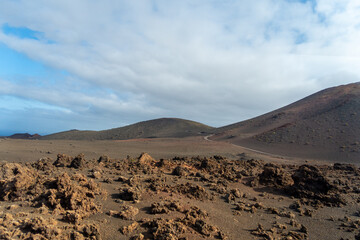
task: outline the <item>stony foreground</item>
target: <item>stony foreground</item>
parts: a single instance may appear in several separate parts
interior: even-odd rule
[[[229,160],[219,156],[208,158],[201,157],[164,159],[156,160],[144,152],[139,158],[113,159],[103,155],[99,159],[87,160],[83,154],[74,157],[59,154],[56,160],[45,158],[32,163],[1,163],[0,168],[0,239],[162,239],[167,240],[188,239],[360,239],[360,170],[353,165],[345,164],[335,164],[331,166],[291,165],[277,165],[253,159],[244,154],[236,160]]]

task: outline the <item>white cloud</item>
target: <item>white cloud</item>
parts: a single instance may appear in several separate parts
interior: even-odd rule
[[[189,118],[218,126],[242,120],[287,104],[323,88],[352,81],[360,76],[360,48],[358,42],[360,38],[360,3],[356,0],[322,0],[305,2],[265,0],[253,1],[169,1],[64,1],[26,0],[8,1],[0,2],[0,24],[7,23],[11,26],[23,26],[44,33],[45,40],[21,39],[0,33],[0,42],[51,67],[64,70],[73,76],[73,82],[58,83],[51,89],[33,86],[25,86],[31,90],[25,91],[23,86],[1,80],[4,87],[11,84],[12,92],[3,88],[3,94],[12,94],[62,107],[91,116],[91,111],[121,117],[132,115],[129,119],[136,121],[146,118],[169,116]],[[74,88],[75,81],[85,85],[85,89]],[[112,95],[108,94],[107,89],[112,89]]]

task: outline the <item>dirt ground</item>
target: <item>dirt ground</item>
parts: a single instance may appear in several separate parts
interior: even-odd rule
[[[269,155],[229,144],[210,141],[198,137],[181,139],[145,139],[133,141],[68,141],[0,140],[0,239],[272,239],[360,239],[360,171],[355,165],[327,163],[306,159]]]
[[[210,156],[218,154],[224,155],[228,157],[236,157],[236,155],[242,153],[242,149],[230,144],[206,141],[201,137],[191,137],[189,138],[174,138],[123,140],[87,141],[55,140],[26,140],[0,139],[0,160],[14,161],[18,162],[31,161],[37,160],[42,157],[47,157],[56,158],[58,153],[64,153],[70,155],[74,155],[80,153],[84,153],[89,158],[97,158],[103,154],[113,158],[124,158],[128,155],[133,156],[139,156],[142,152],[146,152],[156,158],[168,158],[176,156],[194,156],[199,155]]]
[[[24,162],[35,161],[44,157],[56,158],[58,153],[62,153],[70,155],[75,155],[83,152],[89,159],[98,157],[104,154],[112,158],[125,158],[128,156],[139,156],[142,152],[146,152],[155,158],[159,159],[164,158],[171,158],[175,156],[185,157],[200,156],[209,157],[215,155],[220,155],[232,159],[236,159],[244,153],[268,162],[289,163],[295,163],[299,164],[308,162],[320,164],[328,161],[307,158],[293,157],[287,157],[264,153],[260,153],[230,143],[207,140],[203,137],[189,137],[187,138],[170,138],[148,139],[123,140],[89,141],[55,140],[28,140],[6,139],[0,139],[0,160],[12,162]]]

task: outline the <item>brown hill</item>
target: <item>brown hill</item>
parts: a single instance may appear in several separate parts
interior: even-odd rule
[[[100,131],[84,131],[72,130],[53,134],[42,137],[41,139],[46,140],[62,139],[71,140],[120,140],[142,138],[148,138],[173,137],[177,138],[182,137],[202,135],[208,134],[214,130],[214,128],[205,125],[197,122],[174,118],[162,118],[153,120],[145,121],[123,127]]]
[[[8,138],[15,139],[39,139],[41,136],[38,134],[30,135],[32,134],[26,133],[17,133],[15,134],[14,134],[8,137]]]
[[[287,106],[252,119],[227,126],[217,129],[217,133],[211,139],[216,140],[228,141],[232,143],[249,147],[272,153],[306,157],[322,158],[326,158],[330,160],[353,160],[360,159],[360,83],[353,83],[355,84],[344,85],[323,90]]]

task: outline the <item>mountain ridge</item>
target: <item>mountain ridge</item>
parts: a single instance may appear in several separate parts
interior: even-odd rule
[[[216,129],[215,135],[211,137],[212,140],[225,141],[235,144],[287,155],[297,152],[305,156],[311,156],[312,153],[321,155],[320,150],[326,155],[332,155],[337,158],[343,155],[338,153],[344,152],[350,158],[354,158],[359,157],[360,147],[360,83],[347,84],[322,90],[281,108],[248,120],[236,123]]]
[[[99,131],[88,131],[72,130],[38,137],[42,140],[54,140],[58,139],[69,140],[121,140],[145,138],[178,138],[194,136],[209,136],[205,139],[229,142],[233,144],[284,156],[299,155],[307,157],[318,156],[322,158],[330,156],[335,159],[340,157],[355,158],[360,157],[360,82],[328,88],[317,92],[283,107],[261,115],[257,117],[218,128],[211,127],[198,122],[177,118],[162,118],[144,121],[122,127]]]
[[[197,122],[178,118],[160,118],[151,120],[138,122],[127,126],[105,130],[99,131],[88,131],[72,130],[43,136],[41,139],[46,140],[62,139],[71,140],[122,140],[142,138],[182,137],[202,135],[212,132],[214,128]]]
[[[37,134],[32,134],[34,135],[27,133],[16,133],[12,135],[5,138],[16,139],[37,139],[41,138],[41,135]]]

